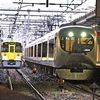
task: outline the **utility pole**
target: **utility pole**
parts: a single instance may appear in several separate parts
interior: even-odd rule
[[[46,0],[46,7],[50,6],[49,5],[49,0]]]

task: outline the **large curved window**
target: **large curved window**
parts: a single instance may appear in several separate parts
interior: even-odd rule
[[[78,52],[79,53],[89,52],[93,49],[94,43],[93,37],[89,34],[86,32],[79,32],[77,35],[76,32],[74,32],[70,31],[72,32],[68,32],[64,33],[66,32],[62,33],[61,31],[60,40],[60,44],[61,48],[65,51],[76,53]]]

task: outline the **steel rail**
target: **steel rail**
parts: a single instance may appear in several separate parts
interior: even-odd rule
[[[100,95],[99,95],[95,93],[94,94],[91,92],[87,90],[82,87],[77,86],[69,82],[67,82],[67,86],[69,86],[75,89],[80,91],[81,92],[90,94],[92,97],[94,95],[96,99],[100,99]]]
[[[34,90],[37,95],[38,95],[41,100],[45,100],[44,96],[32,85],[29,79],[23,72],[18,69],[17,68],[17,72],[23,77],[25,81],[29,86],[32,90]]]

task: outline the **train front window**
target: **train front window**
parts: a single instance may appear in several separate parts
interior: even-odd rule
[[[15,51],[16,52],[22,52],[22,46],[16,46]]]
[[[21,43],[16,42],[15,46],[16,44],[15,51],[16,52],[22,52],[22,47]]]
[[[14,46],[10,46],[10,52],[14,52]]]
[[[89,52],[93,49],[94,41],[92,36],[91,35],[84,32],[80,33],[81,34],[76,34],[73,32],[68,32],[66,35],[62,35],[60,38],[60,45],[63,50],[71,53],[78,53],[76,52],[80,53]]]
[[[8,52],[8,42],[6,42],[2,44],[1,47],[1,51],[4,52]]]

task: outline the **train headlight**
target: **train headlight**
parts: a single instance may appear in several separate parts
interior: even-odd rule
[[[2,56],[2,60],[8,60],[7,54],[5,54]]]
[[[84,32],[82,32],[81,35],[82,37],[86,37],[86,33]]]
[[[3,55],[6,56],[6,54]]]
[[[22,60],[22,58],[19,53],[18,55],[17,53],[16,60]]]
[[[17,56],[20,56],[18,53]]]
[[[69,32],[68,35],[70,37],[74,36],[73,32]]]

